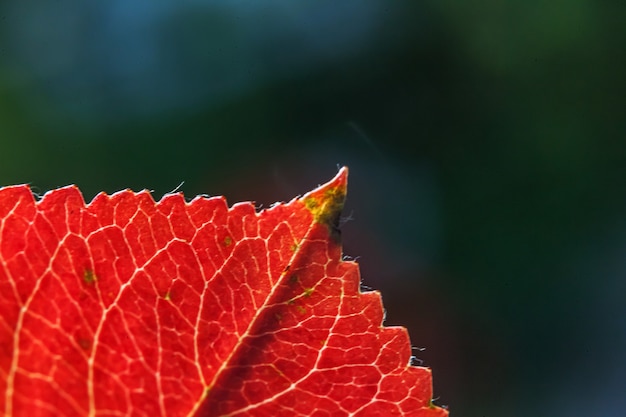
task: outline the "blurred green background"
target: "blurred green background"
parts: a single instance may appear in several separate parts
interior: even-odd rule
[[[72,183],[78,184],[88,202],[98,191],[112,192],[125,188],[153,190],[156,199],[180,185],[186,196],[225,194],[230,201],[253,200],[260,207],[301,194],[332,177],[340,165],[350,166],[350,190],[343,228],[345,254],[359,260],[364,285],[383,291],[388,323],[408,326],[418,361],[433,368],[436,403],[449,406],[453,416],[625,416],[626,399],[626,117],[624,4],[617,1],[597,0],[484,2],[352,0],[305,2],[180,1],[112,0],[106,2],[16,1],[0,2],[0,184],[29,183],[37,193]]]

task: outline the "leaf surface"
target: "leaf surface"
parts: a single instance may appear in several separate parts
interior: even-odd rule
[[[344,167],[332,181],[301,197],[256,213],[252,203],[240,203],[228,208],[224,197],[198,197],[187,203],[181,194],[166,195],[156,204],[148,192],[123,191],[112,195],[99,194],[88,206],[75,186],[49,191],[37,202],[27,185],[0,188],[0,411],[5,416],[396,416],[445,416],[448,412],[431,404],[431,377],[429,369],[410,366],[410,343],[405,328],[382,326],[383,308],[378,292],[360,293],[358,265],[343,261],[336,224],[346,193],[347,171]]]

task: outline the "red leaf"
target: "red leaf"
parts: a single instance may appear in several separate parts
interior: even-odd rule
[[[78,188],[71,186],[49,192],[37,202],[27,185],[0,188],[0,393],[0,409],[4,416],[359,416],[446,416],[447,412],[431,404],[431,377],[429,369],[409,366],[410,344],[405,328],[382,328],[383,309],[378,292],[360,293],[358,265],[342,260],[335,224],[345,197],[347,170],[343,169],[335,179],[301,198],[257,213],[251,203],[238,203],[229,209],[223,197],[197,198],[188,204],[180,194],[167,195],[156,204],[148,192],[123,191],[110,196],[101,193],[86,207]]]

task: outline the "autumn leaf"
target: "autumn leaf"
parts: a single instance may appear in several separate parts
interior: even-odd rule
[[[4,416],[429,416],[445,416],[448,412],[432,405],[431,375],[429,369],[410,366],[410,342],[405,328],[382,327],[383,309],[378,292],[360,293],[358,264],[342,260],[337,223],[346,192],[347,171],[344,167],[335,179],[302,197],[258,212],[250,202],[228,207],[224,197],[198,197],[187,203],[181,194],[166,195],[156,204],[148,191],[97,195],[88,206],[74,185],[49,192],[37,202],[27,185],[0,188],[0,408]]]

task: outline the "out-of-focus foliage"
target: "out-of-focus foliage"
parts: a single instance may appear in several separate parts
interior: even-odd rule
[[[154,189],[156,198],[180,185],[187,196],[198,193],[225,194],[232,200],[253,199],[266,205],[305,190],[332,176],[338,163],[351,166],[351,187],[345,228],[346,254],[359,257],[365,283],[382,289],[391,324],[408,324],[412,333],[425,336],[412,342],[427,350],[415,354],[435,369],[435,392],[454,415],[473,416],[621,416],[626,406],[621,376],[626,373],[625,291],[626,253],[626,140],[623,7],[618,1],[487,2],[348,0],[337,2],[165,2],[114,0],[105,2],[3,2],[0,6],[0,184],[29,182],[38,191],[71,183],[79,184],[89,200],[98,190]]]

